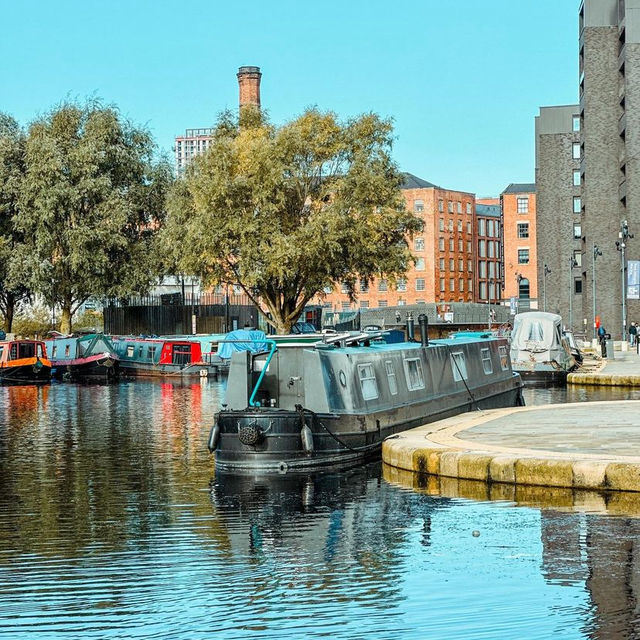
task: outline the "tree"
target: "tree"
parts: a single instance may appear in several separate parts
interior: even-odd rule
[[[16,228],[14,223],[18,212],[20,195],[25,175],[25,135],[15,120],[8,115],[0,113],[0,312],[4,319],[4,331],[11,332],[15,313],[28,294],[28,290],[20,280],[18,255],[20,246],[23,242],[23,236]]]
[[[90,297],[122,296],[146,291],[158,274],[159,268],[154,239],[163,220],[166,191],[173,177],[167,161],[153,161],[154,145],[148,132],[125,121],[116,109],[93,102],[84,105],[65,103],[30,126],[26,143],[26,174],[17,221],[17,228],[24,233],[26,241],[21,260],[30,285],[47,303],[61,307],[61,332],[70,332],[73,313]]]
[[[227,282],[238,283],[278,332],[287,333],[311,298],[336,281],[345,283],[354,298],[357,279],[370,280],[377,275],[392,280],[406,272],[411,258],[405,238],[420,228],[420,220],[407,211],[400,189],[402,179],[391,158],[392,124],[371,113],[342,123],[334,114],[311,109],[281,128],[270,125],[255,112],[242,111],[240,126],[227,113],[220,117],[208,151],[190,164],[183,179],[177,181],[169,196],[165,243],[173,251],[179,270],[200,275],[205,285]]]

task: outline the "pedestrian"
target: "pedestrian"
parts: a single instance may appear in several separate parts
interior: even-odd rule
[[[607,358],[606,347],[606,331],[603,325],[600,325],[597,332],[600,343],[601,349],[601,354],[603,358]]]
[[[638,338],[637,334],[638,332],[637,324],[633,321],[629,329],[629,339],[630,345],[632,348],[635,344]]]

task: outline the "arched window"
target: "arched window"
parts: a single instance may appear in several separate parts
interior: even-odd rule
[[[524,299],[530,299],[530,287],[529,280],[523,277],[519,282],[519,298]]]

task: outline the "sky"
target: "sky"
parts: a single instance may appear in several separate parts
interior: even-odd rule
[[[66,99],[97,97],[118,107],[127,118],[150,129],[160,150],[172,155],[173,139],[187,128],[211,126],[222,109],[237,108],[238,92],[236,74],[239,65],[254,65],[262,68],[262,104],[276,125],[292,119],[311,106],[334,111],[344,119],[372,111],[394,120],[394,157],[400,169],[447,188],[472,192],[481,197],[498,195],[510,182],[534,182],[534,118],[540,106],[577,103],[579,0],[326,0],[319,2],[286,0],[227,2],[216,0],[0,0],[3,24],[0,45],[0,109],[25,125]]]

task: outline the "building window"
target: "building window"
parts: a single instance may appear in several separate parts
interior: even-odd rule
[[[360,280],[360,292],[368,292],[369,288],[369,284],[367,280]]]
[[[361,389],[364,400],[370,400],[378,398],[378,392],[376,378],[372,363],[367,363],[358,365],[358,371]]]
[[[460,271],[464,271],[464,260],[461,258],[459,258],[458,265],[458,270]]]
[[[417,200],[414,200],[414,211],[417,212],[423,212],[424,210],[424,205],[423,200],[419,199],[415,199]]]
[[[467,271],[472,272],[473,270],[473,263],[471,259],[470,258],[467,262]]]
[[[367,300],[361,300],[360,303],[360,307],[363,308],[369,308],[369,301]]]
[[[416,281],[415,285],[416,287],[416,291],[424,291],[425,289],[425,279],[423,278],[417,278]]]
[[[573,185],[576,186],[580,186],[581,182],[581,179],[580,170],[573,170]]]
[[[392,395],[396,395],[398,391],[395,369],[392,361],[388,359],[385,363],[385,368],[388,380],[389,390]]]
[[[414,242],[414,250],[417,251],[424,251],[425,245],[425,243],[424,238],[416,238]]]
[[[438,210],[439,212],[443,212],[444,210],[444,202],[441,198],[438,202]]]
[[[440,218],[439,221],[439,229],[440,231],[444,231],[445,229],[444,219],[442,218]]]
[[[573,199],[573,212],[576,213],[581,213],[581,198],[578,196],[574,196]]]
[[[440,271],[444,271],[445,269],[445,259],[440,257],[439,264]]]
[[[471,214],[472,213],[472,209],[471,204],[472,203],[468,202],[466,204],[466,212],[467,214]]]
[[[462,232],[463,230],[463,225],[462,220],[458,220],[457,227],[458,232]]]
[[[574,281],[574,293],[580,295],[578,294],[582,294],[582,279],[577,277]]]
[[[487,236],[492,237],[497,236],[498,234],[494,232],[494,227],[497,227],[497,225],[494,225],[494,221],[493,220],[489,220],[487,224]]]
[[[527,197],[517,197],[517,213],[528,213],[529,211],[529,198]]]
[[[378,301],[378,307],[380,308],[389,306],[388,305],[388,301],[383,299]]]
[[[349,302],[342,302],[341,306],[343,311],[349,311],[351,308],[351,306]]]
[[[473,290],[473,280],[470,278],[469,277],[467,284],[467,289],[470,294]]]
[[[518,223],[517,226],[517,237],[520,238],[528,238],[529,236],[529,223]]]
[[[462,213],[462,205],[460,201],[458,201],[457,204],[457,213]]]
[[[480,282],[479,285],[479,295],[481,300],[487,300],[487,283],[485,282]]]
[[[383,279],[379,281],[378,286],[378,291],[383,292],[387,291],[387,281]]]
[[[572,148],[572,158],[578,161],[581,157],[581,147],[580,143],[573,143]]]
[[[496,263],[491,261],[489,262],[488,263],[488,277],[491,278],[495,277],[495,267]]]
[[[485,236],[486,234],[486,223],[485,219],[481,218],[478,221],[478,235],[481,236]]]
[[[449,249],[452,253],[454,250],[454,240],[455,239],[451,238],[449,240]]]
[[[463,251],[463,240],[464,239],[460,238],[458,240],[458,251],[461,252]]]
[[[439,288],[440,292],[444,292],[445,290],[445,280],[444,278],[440,278],[439,284]]]
[[[455,292],[455,280],[454,278],[450,278],[449,281],[449,288],[450,292]]]
[[[415,270],[418,271],[424,271],[425,269],[425,262],[424,258],[420,257],[415,260]]]
[[[529,264],[529,249],[518,249],[518,264]]]
[[[486,261],[479,261],[478,266],[479,264],[479,277],[482,278],[486,278],[487,276],[487,265]]]
[[[345,294],[349,293],[349,287],[347,283],[343,282],[341,285],[341,293]]]
[[[449,271],[454,271],[455,269],[455,262],[454,258],[450,258],[449,261]]]
[[[425,388],[421,362],[419,358],[412,358],[403,360],[405,374],[407,382],[407,386],[410,391],[419,390]]]
[[[467,223],[467,233],[470,234],[472,233],[472,224],[469,220]]]
[[[402,299],[399,299],[397,303],[397,306],[406,306],[406,301]]]
[[[416,299],[415,304],[425,304],[425,300],[423,299]]]
[[[573,115],[572,120],[572,130],[575,132],[579,132],[581,128],[581,123],[580,116],[578,115]]]
[[[486,241],[484,240],[480,240],[479,243],[479,257],[486,257]]]
[[[493,258],[495,257],[495,245],[494,241],[488,241],[488,257]]]
[[[445,249],[445,242],[444,238],[440,237],[439,240],[439,249],[440,251],[444,251]]]
[[[451,218],[448,222],[448,230],[451,232],[453,232],[454,226],[453,220]]]
[[[448,211],[449,213],[453,213],[454,210],[453,205],[453,201],[448,201]]]
[[[518,297],[522,299],[530,299],[530,285],[529,280],[525,278],[521,278],[519,282],[518,293]]]
[[[402,292],[406,291],[406,287],[407,281],[403,278],[399,278],[397,282],[397,287],[396,287],[398,292]]]
[[[578,239],[581,238],[581,223],[574,223],[573,226],[573,235],[574,239]]]
[[[573,255],[575,267],[581,267],[582,265],[582,251],[580,250],[574,250]]]
[[[459,291],[462,292],[464,291],[464,279],[460,278],[459,281]]]
[[[467,242],[467,251],[470,255],[472,251],[472,242],[473,241],[469,240]]]

